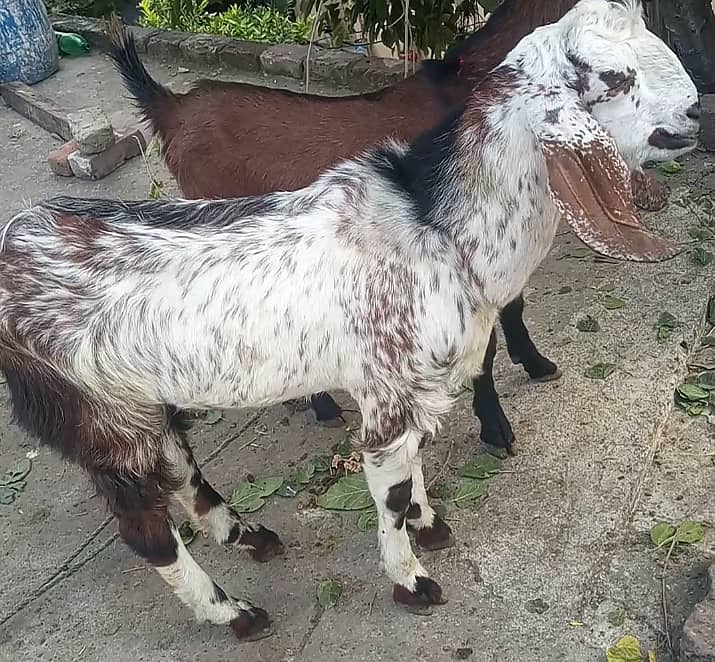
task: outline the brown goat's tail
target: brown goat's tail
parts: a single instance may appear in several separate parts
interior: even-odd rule
[[[173,106],[178,102],[178,98],[175,94],[152,78],[139,57],[133,34],[127,31],[118,16],[114,15],[106,22],[106,31],[111,41],[109,55],[122,78],[124,85],[135,101],[143,116],[151,125],[153,130],[163,138],[163,117],[167,108]]]

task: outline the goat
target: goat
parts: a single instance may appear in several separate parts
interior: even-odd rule
[[[443,61],[427,61],[416,75],[378,93],[344,98],[326,98],[236,83],[201,81],[185,95],[176,95],[152,79],[138,57],[133,41],[116,23],[109,28],[114,42],[111,54],[128,88],[161,140],[166,164],[187,197],[209,198],[262,194],[277,190],[293,190],[310,183],[319,173],[344,158],[352,157],[388,136],[410,139],[436,124],[451,105],[464,103],[471,87],[505,56],[520,38],[536,27],[559,18],[575,4],[575,0],[506,0],[491,16],[485,27],[448,52]],[[496,335],[489,348],[481,378],[473,378],[473,413],[480,422],[480,438],[489,451],[504,457],[513,450],[514,433],[498,399],[491,370],[496,349]],[[530,378],[541,382],[562,376],[556,365],[537,350],[523,321],[524,300],[521,295],[503,309],[500,318],[511,362],[522,365]],[[655,209],[665,205],[668,190],[634,164],[632,183],[640,207]],[[314,394],[309,400],[318,420],[327,423],[339,419],[342,410],[328,394]]]
[[[162,142],[165,162],[186,197],[195,198],[216,198],[262,194],[278,190],[293,190],[311,183],[319,173],[344,158],[352,157],[389,136],[410,140],[435,125],[452,105],[464,103],[473,83],[498,64],[519,39],[534,28],[557,19],[575,4],[575,0],[505,0],[482,29],[451,50],[443,61],[426,61],[418,74],[377,93],[341,98],[328,98],[237,83],[202,80],[186,94],[176,95],[153,80],[139,59],[131,34],[127,35],[116,22],[110,25],[113,47],[110,52],[129,90]],[[503,457],[513,449],[514,434],[497,396],[492,376],[492,365],[496,347],[495,335],[480,379],[473,379],[474,414],[480,421],[480,437],[489,450]],[[558,379],[561,374],[556,365],[537,350],[523,321],[524,300],[521,295],[505,307],[500,317],[511,361],[522,366],[533,380]],[[342,411],[327,393],[311,395],[310,403],[319,421],[326,423],[339,419]],[[655,180],[639,173],[632,181],[637,184],[638,200],[665,199]]]
[[[639,260],[668,259],[682,248],[647,232],[635,216],[628,168],[606,126],[606,117],[628,123],[616,136],[641,136],[631,157],[661,156],[651,137],[658,126],[693,138],[683,152],[693,147],[698,126],[684,111],[698,96],[687,76],[670,81],[684,105],[670,106],[644,90],[646,69],[677,58],[645,28],[638,0],[582,0],[557,23],[527,35],[479,85],[465,107],[409,145],[391,142],[332,168],[304,189],[241,199],[137,202],[58,198],[19,213],[6,225],[0,249],[0,367],[5,373],[16,418],[25,429],[86,469],[116,517],[123,540],[157,570],[198,619],[229,625],[238,638],[260,637],[270,622],[264,610],[229,596],[190,557],[168,512],[169,498],[176,497],[197,523],[220,543],[235,544],[262,561],[283,550],[278,535],[260,525],[244,522],[202,476],[185,437],[182,412],[193,407],[246,407],[264,405],[324,389],[343,388],[355,398],[363,415],[359,442],[366,479],[377,508],[381,556],[396,602],[418,612],[445,601],[442,589],[411,552],[408,525],[422,548],[436,549],[453,544],[452,532],[427,503],[419,450],[425,437],[435,433],[467,377],[480,371],[498,312],[517,296],[550,248],[562,214],[581,239],[611,257]]]

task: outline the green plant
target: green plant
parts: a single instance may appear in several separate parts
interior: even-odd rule
[[[304,12],[320,9],[320,27],[330,32],[333,45],[340,46],[357,23],[361,23],[364,27],[366,37],[370,42],[381,41],[388,47],[396,47],[405,50],[405,1],[375,0],[308,0],[304,8]],[[410,49],[437,56],[443,53],[461,31],[462,26],[473,21],[478,17],[480,10],[491,11],[498,5],[500,0],[465,0],[456,3],[452,0],[409,0],[408,15],[408,25]]]
[[[94,17],[99,17],[111,14],[117,9],[115,0],[44,0],[46,8],[49,14],[65,14]]]
[[[286,13],[269,7],[240,6],[232,5],[226,11],[214,13],[207,12],[208,0],[141,0],[140,5],[141,16],[140,23],[145,26],[191,32],[216,34],[244,40],[274,43],[284,43],[288,42],[307,43],[312,23],[310,19],[294,19]]]

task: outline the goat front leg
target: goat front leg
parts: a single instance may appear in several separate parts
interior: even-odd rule
[[[265,562],[276,556],[283,554],[284,547],[277,534],[261,525],[245,521],[233,511],[223,498],[203,476],[187,441],[181,432],[175,430],[165,438],[164,458],[173,483],[179,487],[172,494],[182,505],[197,528],[212,536],[220,544],[235,545],[237,548],[247,550],[253,559],[259,562]]]
[[[412,476],[412,460],[418,456],[420,436],[416,431],[408,431],[389,443],[378,443],[363,451],[363,464],[367,482],[376,506],[378,517],[378,534],[381,556],[386,574],[394,582],[393,599],[414,613],[431,613],[431,605],[446,603],[440,586],[431,578],[413,553],[406,529],[406,518],[411,503],[413,483]],[[370,438],[379,440],[379,436],[373,434]]]
[[[411,501],[406,514],[407,527],[415,534],[415,541],[420,548],[429,551],[434,551],[454,546],[455,540],[450,527],[435,512],[429,504],[424,481],[422,466],[421,449],[427,437],[425,435],[420,442],[417,454],[410,460],[412,484]]]
[[[524,300],[522,294],[509,304],[500,312],[500,320],[507,344],[508,351],[513,364],[521,364],[532,379],[539,381],[549,381],[559,379],[563,374],[553,362],[541,355],[531,339],[523,320]]]
[[[493,376],[493,365],[496,352],[496,330],[492,330],[483,363],[482,374],[478,377],[473,378],[473,415],[480,420],[480,438],[488,452],[502,459],[513,453],[514,435],[511,425],[503,410],[496,391]]]

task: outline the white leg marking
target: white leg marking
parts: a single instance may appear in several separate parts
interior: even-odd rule
[[[167,566],[155,566],[157,571],[171,587],[180,600],[190,608],[198,621],[208,621],[215,624],[227,624],[239,616],[241,610],[252,610],[252,605],[246,602],[230,599],[222,601],[217,599],[215,583],[192,557],[184,545],[173,523],[171,525],[172,534],[177,543],[177,561]]]
[[[364,469],[369,488],[376,505],[378,516],[378,534],[382,561],[386,573],[391,580],[414,592],[416,584],[415,579],[418,576],[428,577],[428,573],[421,565],[412,551],[404,522],[398,530],[395,525],[401,515],[390,510],[386,504],[390,488],[410,478],[412,473],[411,468],[411,459],[417,455],[420,437],[415,431],[409,431],[384,448],[379,449],[379,458],[374,453],[364,452]]]
[[[417,504],[420,508],[420,517],[415,519],[408,519],[408,523],[415,529],[421,529],[427,527],[432,527],[435,515],[434,511],[430,505],[427,496],[422,468],[422,460],[421,453],[418,449],[417,454],[410,461],[412,481],[412,494],[411,503]]]

